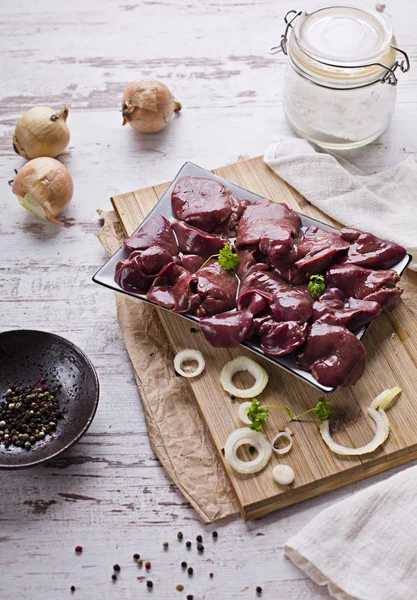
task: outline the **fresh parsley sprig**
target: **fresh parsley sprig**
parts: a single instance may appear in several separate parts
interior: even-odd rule
[[[275,408],[283,410],[289,416],[290,420],[295,421],[310,413],[314,413],[321,422],[329,418],[333,413],[333,409],[326,398],[322,396],[314,407],[298,415],[295,415],[291,408],[285,405],[260,405],[258,399],[253,399],[250,407],[247,412],[248,419],[252,422],[251,429],[257,431],[261,431],[263,424],[269,419],[269,409]]]
[[[226,270],[234,270],[240,265],[240,260],[234,249],[232,245],[226,242],[222,249],[220,249],[218,261],[221,267]]]
[[[207,258],[204,262],[199,268],[197,272],[203,268],[208,262],[214,258],[217,258],[220,265],[223,269],[232,271],[236,269],[240,264],[240,260],[234,249],[233,245],[225,241],[224,247],[220,249],[218,254],[214,254]]]
[[[324,291],[326,286],[324,276],[322,275],[313,275],[309,278],[308,289],[312,295],[312,296],[316,298],[320,296]]]

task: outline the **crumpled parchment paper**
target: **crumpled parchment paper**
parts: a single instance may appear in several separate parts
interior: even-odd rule
[[[238,504],[201,416],[193,393],[186,380],[175,375],[173,367],[173,354],[155,308],[143,302],[121,294],[116,294],[117,318],[130,357],[141,398],[151,446],[170,477],[182,493],[206,523],[230,516],[239,512]],[[109,256],[120,247],[124,235],[115,211],[106,212],[98,210],[99,216],[105,222],[97,236]]]

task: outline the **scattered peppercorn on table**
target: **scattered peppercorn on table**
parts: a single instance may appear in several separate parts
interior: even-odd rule
[[[324,507],[392,473],[383,474],[246,524],[240,518],[205,526],[165,473],[150,448],[135,379],[116,320],[113,294],[99,293],[90,277],[106,257],[95,236],[99,226],[96,208],[110,208],[109,196],[167,180],[189,159],[209,169],[236,161],[240,155],[261,155],[275,133],[290,134],[280,104],[285,56],[269,57],[267,48],[275,43],[288,5],[281,0],[230,0],[226,2],[120,3],[75,0],[64,6],[45,0],[33,4],[20,0],[0,6],[0,31],[3,39],[0,102],[1,175],[5,184],[25,162],[12,148],[13,133],[18,119],[33,106],[69,107],[70,144],[59,158],[68,168],[74,182],[74,197],[65,212],[65,228],[38,219],[21,208],[7,185],[3,185],[0,245],[1,331],[22,328],[52,331],[69,339],[85,350],[98,370],[102,397],[90,431],[73,447],[47,464],[20,471],[0,471],[2,495],[0,546],[3,568],[0,591],[4,596],[36,600],[46,598],[188,598],[282,598],[286,600],[326,598],[326,594],[283,557],[282,545]],[[348,159],[367,171],[380,171],[417,152],[415,129],[417,74],[412,68],[398,94],[397,107],[390,130],[369,147],[348,153]],[[159,133],[143,134],[123,125],[119,108],[127,83],[147,74],[165,83],[182,104],[182,111]],[[398,0],[395,7],[395,32],[412,57],[417,51],[414,29],[417,7],[406,0]],[[51,414],[44,426],[51,428],[59,414]],[[302,0],[296,8],[307,9],[308,1]]]

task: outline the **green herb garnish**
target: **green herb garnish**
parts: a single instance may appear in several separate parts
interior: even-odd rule
[[[326,398],[322,396],[314,407],[296,416],[289,406],[277,405],[260,405],[258,399],[253,399],[250,407],[247,412],[248,419],[252,422],[251,429],[256,431],[260,431],[263,424],[269,419],[269,409],[274,408],[280,409],[287,413],[290,419],[294,421],[298,420],[302,417],[310,413],[314,413],[321,422],[329,418],[333,413],[333,409]]]
[[[309,280],[308,289],[312,295],[312,296],[316,298],[320,296],[324,291],[326,286],[324,276],[322,275],[312,275]]]
[[[204,262],[199,268],[197,272],[203,268],[211,259],[217,258],[220,265],[223,269],[228,270],[234,270],[240,265],[240,260],[238,256],[234,251],[234,249],[232,245],[226,242],[225,241],[224,247],[220,249],[219,254],[214,254],[208,257]]]
[[[240,260],[238,256],[234,251],[233,245],[226,243],[221,250],[220,248],[218,261],[221,267],[226,270],[234,270],[240,265]]]
[[[260,405],[258,399],[253,399],[250,407],[247,412],[248,419],[252,422],[251,429],[257,431],[261,431],[262,424],[268,420],[269,416],[269,412],[267,408]]]

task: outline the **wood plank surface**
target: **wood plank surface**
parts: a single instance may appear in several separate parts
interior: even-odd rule
[[[244,518],[254,518],[366,477],[417,457],[417,324],[401,300],[393,313],[383,313],[369,330],[363,340],[367,353],[367,365],[364,375],[354,387],[338,389],[329,399],[338,413],[349,411],[352,416],[346,429],[336,437],[340,443],[356,446],[365,445],[373,436],[373,423],[367,415],[367,408],[374,397],[384,389],[399,386],[403,389],[402,397],[390,410],[391,434],[384,446],[371,455],[345,459],[332,454],[321,439],[316,419],[312,417],[291,424],[294,434],[294,447],[288,455],[280,456],[273,455],[267,467],[259,473],[247,476],[236,473],[224,460],[222,452],[226,439],[235,428],[242,426],[237,414],[239,399],[232,402],[219,383],[219,373],[226,362],[243,354],[251,356],[262,364],[270,376],[269,384],[260,399],[263,404],[288,404],[297,415],[315,405],[320,394],[311,386],[241,347],[234,349],[213,349],[202,336],[190,333],[190,322],[168,311],[158,310],[159,317],[175,352],[188,348],[197,348],[206,357],[206,368],[202,375],[189,381],[191,387],[237,496]],[[262,158],[258,157],[216,169],[215,173],[223,178],[275,201],[285,202],[294,209],[333,225],[338,225],[303,199],[265,165]],[[133,232],[164,192],[169,184],[160,185],[113,197],[112,201],[127,235]],[[294,470],[297,476],[292,486],[280,486],[273,480],[272,469],[277,463],[289,464]],[[286,421],[286,415],[282,411],[272,410],[264,431],[270,441]]]

